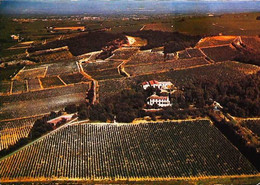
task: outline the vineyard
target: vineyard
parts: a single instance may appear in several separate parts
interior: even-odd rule
[[[60,79],[56,76],[52,76],[48,77],[42,78],[39,80],[42,82],[42,86],[45,88],[55,87],[56,86],[60,86],[64,85]]]
[[[144,65],[128,66],[125,67],[125,71],[131,75],[132,76],[136,76],[146,74],[157,73],[167,71],[173,69],[173,62],[160,62],[162,63],[157,63],[146,65],[148,64]]]
[[[147,180],[157,178],[199,177],[229,175],[259,174],[258,172],[248,160],[207,120],[200,120],[196,121],[171,122],[130,125],[132,124],[84,124],[69,126],[51,134],[31,145],[0,161],[0,174],[2,181],[14,179],[14,180],[31,179],[67,179],[98,180],[128,179],[132,180],[139,179]]]
[[[29,91],[33,90],[37,90],[41,89],[41,86],[38,78],[34,78],[36,79],[29,79],[28,82],[28,89]]]
[[[183,51],[179,51],[178,54],[178,58],[181,59],[186,59],[190,58],[190,57],[189,53],[185,50],[181,50]]]
[[[117,67],[122,63],[122,61],[118,61],[108,60],[110,61],[98,62],[88,63],[84,63],[83,66],[84,71],[88,74],[93,78],[99,80],[110,79],[117,78],[121,78],[122,76],[120,75]]]
[[[8,94],[10,91],[11,82],[9,81],[0,81],[0,95],[4,94]]]
[[[74,84],[82,82],[88,82],[89,80],[84,77],[81,73],[73,73],[75,74],[71,74],[65,75],[67,74],[60,75],[60,78],[67,84]]]
[[[32,58],[38,62],[45,63],[53,62],[56,61],[60,61],[69,59],[73,58],[73,56],[70,51],[60,51],[52,53],[47,53],[40,55],[36,56],[32,56]]]
[[[119,65],[123,62],[121,61],[116,61],[111,60],[107,61],[101,62],[83,63],[82,66],[83,68],[86,73],[92,72],[93,73],[98,70],[103,70],[113,68],[115,69]]]
[[[46,76],[53,76],[63,74],[65,74],[79,72],[78,67],[76,63],[77,62],[60,62],[56,63],[49,65],[47,71]]]
[[[12,93],[17,93],[26,92],[27,91],[26,82],[25,80],[21,81],[16,80],[14,81],[13,82]]]
[[[137,52],[138,52],[138,49],[136,48],[131,48],[127,49],[129,48],[125,49],[126,48],[122,49],[119,49],[114,51],[112,57],[111,55],[110,59],[115,59],[126,60],[130,58],[132,56]]]
[[[210,63],[202,57],[199,58],[183,59],[174,60],[170,60],[165,62],[157,63],[153,63],[145,65],[139,65],[133,66],[127,65],[125,68],[125,69],[131,76],[135,76],[147,74],[158,73],[168,71],[170,70],[183,69],[196,66],[206,65]]]
[[[234,60],[236,56],[237,56],[239,52],[235,49],[227,45],[228,46],[211,47],[205,48],[201,48],[201,49],[208,57],[216,62],[218,62],[230,60]]]
[[[0,103],[3,103],[3,106],[0,107],[0,119],[7,119],[27,116],[31,116],[35,115],[48,113],[51,111],[58,111],[69,105],[73,104],[82,103],[86,101],[86,96],[89,89],[89,83],[78,83],[80,84],[75,84],[61,87],[57,88],[46,89],[38,91],[33,91],[25,93],[19,94],[15,94],[8,96],[0,96]]]
[[[92,77],[97,80],[103,80],[107,79],[120,78],[124,76],[120,75],[117,68],[113,68],[115,69],[109,69],[94,71],[89,71],[88,74]]]
[[[155,52],[139,52],[137,53],[131,57],[129,61],[128,61],[126,65],[138,65],[148,63],[152,63],[163,62],[164,60],[164,54]]]
[[[24,69],[20,70],[18,74],[15,77],[15,79],[30,79],[40,77],[44,77],[45,71],[46,71],[46,67],[44,66],[42,67],[41,67],[34,69]]]
[[[10,121],[0,121],[0,151],[4,149],[7,149],[10,145],[14,145],[15,144],[22,138],[28,137],[28,135],[34,123],[39,117],[32,117],[34,118],[29,118],[21,119]]]
[[[193,49],[186,49],[187,53],[192,57],[203,57],[204,56],[200,50],[195,48],[191,48]]]

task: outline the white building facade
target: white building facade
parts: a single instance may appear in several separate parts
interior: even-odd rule
[[[153,95],[149,97],[148,96],[147,103],[147,104],[152,106],[152,105],[156,104],[160,107],[165,107],[172,106],[172,105],[169,99],[169,96],[163,96]]]

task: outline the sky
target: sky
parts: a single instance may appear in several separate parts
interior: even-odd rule
[[[136,14],[141,13],[139,14],[173,13],[211,13],[234,12],[245,12],[260,11],[260,1],[254,0],[185,0],[0,0],[0,13],[3,14]]]

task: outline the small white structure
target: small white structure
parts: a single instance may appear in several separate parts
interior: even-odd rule
[[[223,107],[216,101],[213,102],[214,110],[216,111],[220,111],[218,110],[223,109]]]
[[[20,38],[19,34],[15,35],[11,35],[11,38],[14,40],[19,40]]]
[[[146,90],[149,86],[150,88],[150,86],[149,82],[145,81],[147,82],[143,82],[142,85],[143,89]]]
[[[156,88],[156,87],[160,89],[161,90],[165,90],[172,89],[173,85],[171,82],[161,82],[154,80],[152,80],[148,82],[147,81],[142,83],[142,86],[145,91],[148,87],[151,87]]]
[[[152,106],[152,105],[156,104],[160,107],[165,107],[172,106],[172,105],[169,99],[169,96],[159,96],[155,94],[153,96],[152,94],[149,98],[148,96],[147,103],[147,104]]]

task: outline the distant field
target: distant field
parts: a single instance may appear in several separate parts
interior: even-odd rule
[[[145,24],[142,30],[148,30],[159,31],[170,32],[174,31],[174,25],[171,25],[163,23],[154,23],[150,24]]]
[[[216,128],[207,120],[201,120],[197,121],[191,121],[140,124],[136,125],[126,124],[117,125],[109,124],[85,124],[69,126],[59,131],[49,135],[41,140],[19,151],[15,154],[0,161],[0,173],[2,181],[15,180],[61,179],[96,180],[112,180],[116,179],[143,180],[158,179],[165,180],[186,177],[186,178],[228,175],[233,175],[258,174],[258,172],[248,160],[224,137],[220,131]]]
[[[170,15],[163,17],[150,17],[145,20],[117,20],[109,19],[100,23],[100,21],[83,21],[79,25],[77,21],[65,20],[43,21],[39,20],[27,23],[21,23],[13,22],[11,17],[1,17],[1,23],[5,26],[0,27],[1,36],[0,34],[2,50],[0,53],[0,57],[7,56],[18,53],[24,53],[26,49],[14,50],[5,50],[8,48],[17,44],[17,42],[11,40],[10,34],[20,34],[27,41],[33,40],[39,43],[45,40],[50,41],[58,40],[61,35],[65,39],[73,35],[75,36],[79,33],[50,33],[46,31],[46,27],[55,25],[56,26],[87,26],[91,30],[101,29],[106,27],[111,28],[111,33],[135,32],[141,29],[145,24],[144,30],[148,29],[166,31],[176,31],[192,35],[219,35],[220,33],[224,35],[258,35],[259,33],[260,21],[255,20],[260,13],[242,13],[240,14],[228,14],[218,15],[211,17],[205,15],[197,16],[188,15],[178,16]]]

